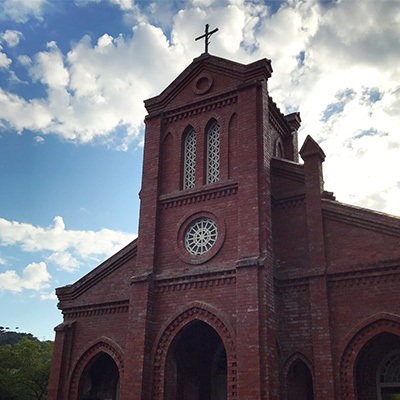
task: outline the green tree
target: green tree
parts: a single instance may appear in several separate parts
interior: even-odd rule
[[[0,346],[0,400],[44,400],[46,397],[50,371],[51,359],[53,348],[53,342],[40,342],[37,340],[31,340],[24,338],[14,346],[8,345]]]

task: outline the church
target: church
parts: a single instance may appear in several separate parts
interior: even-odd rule
[[[139,232],[138,238],[75,283],[56,290],[64,320],[57,328],[48,395],[49,400],[386,400],[400,399],[400,218],[341,203],[324,188],[323,173],[324,151],[310,135],[298,146],[299,113],[284,115],[269,95],[268,84],[272,71],[271,61],[265,58],[247,65],[210,55],[207,51],[198,57],[159,95],[146,100],[145,137]]]

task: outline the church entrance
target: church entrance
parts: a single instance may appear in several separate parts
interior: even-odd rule
[[[79,382],[78,396],[78,400],[118,400],[119,388],[119,374],[117,366],[113,359],[108,354],[101,352],[92,358],[84,369]]]
[[[196,320],[183,328],[177,335],[172,342],[167,354],[164,391],[166,400],[227,400],[227,365],[226,352],[222,340],[215,330],[209,325],[201,321]]]
[[[359,355],[356,362],[355,373],[357,400],[400,400],[400,336],[385,332],[374,337],[364,346]]]

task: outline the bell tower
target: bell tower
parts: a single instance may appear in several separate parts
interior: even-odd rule
[[[216,332],[212,348],[216,351],[219,341],[224,350],[226,377],[227,399],[276,398],[277,386],[275,335],[275,316],[271,227],[270,162],[274,155],[286,153],[293,158],[297,151],[296,129],[300,120],[297,115],[284,118],[269,96],[267,82],[272,73],[271,62],[266,59],[244,65],[204,53],[194,61],[159,95],[144,102],[147,110],[140,220],[136,272],[131,283],[131,301],[137,303],[139,297],[144,306],[130,309],[132,323],[135,327],[127,344],[134,353],[159,357],[159,366],[154,366],[151,359],[139,356],[131,373],[131,389],[153,398],[176,398],[174,393],[184,393],[193,383],[185,374],[178,340],[174,335],[188,335],[196,343],[196,329],[192,327],[190,333],[180,333],[176,321],[184,321],[184,325],[205,324],[197,331],[203,336],[210,329]],[[176,384],[172,388],[165,383],[166,376]],[[171,337],[165,338],[169,329],[175,331]],[[168,347],[176,345],[174,352]]]

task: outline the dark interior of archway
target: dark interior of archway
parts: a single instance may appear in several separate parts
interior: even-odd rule
[[[113,359],[107,353],[100,353],[91,360],[85,368],[80,379],[78,394],[78,400],[118,400],[119,384],[119,374],[118,369]]]
[[[371,339],[363,348],[360,352],[356,361],[355,374],[355,382],[357,397],[358,400],[378,400],[377,376],[378,368],[386,355],[396,349],[400,349],[400,337],[390,333],[384,332]],[[400,392],[399,388],[394,390],[389,388],[382,391],[382,400],[399,398]]]
[[[287,399],[292,400],[314,400],[313,387],[312,376],[310,371],[308,367],[302,360],[298,359],[299,360],[294,361],[289,370],[287,376]]]
[[[227,400],[227,369],[226,352],[221,339],[214,329],[204,322],[196,321],[183,328],[175,338],[170,346],[167,357],[165,376],[165,398],[169,400]]]

